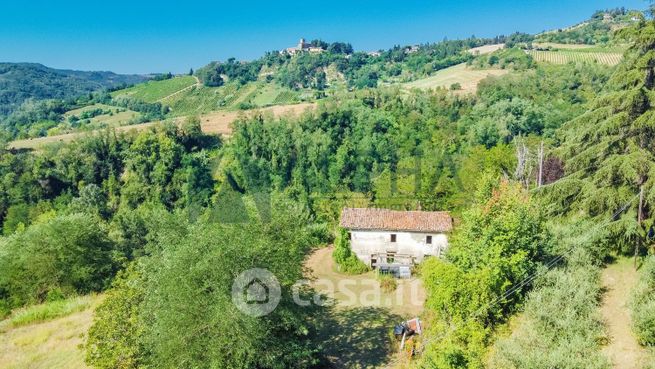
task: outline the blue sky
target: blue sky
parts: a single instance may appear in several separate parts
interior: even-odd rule
[[[404,45],[472,36],[486,37],[520,31],[533,33],[574,24],[589,17],[594,10],[624,6],[633,9],[646,9],[647,3],[643,0],[515,0],[508,1],[458,0],[427,1],[409,0],[344,0],[295,2],[289,1],[199,1],[191,2],[119,0],[98,2],[92,1],[51,1],[10,0],[0,5],[0,61],[39,62],[52,67],[85,70],[110,70],[121,73],[184,72],[201,66],[212,60],[223,60],[232,56],[245,60],[255,58],[267,51],[295,45],[300,37],[351,42],[356,50],[375,50],[399,44]]]

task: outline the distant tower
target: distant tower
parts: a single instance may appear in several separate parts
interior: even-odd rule
[[[306,47],[305,44],[306,46],[305,39],[303,38],[301,38],[299,42],[298,48],[301,52]]]

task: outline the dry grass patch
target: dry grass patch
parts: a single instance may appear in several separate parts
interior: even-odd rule
[[[506,44],[503,43],[499,44],[485,45],[478,47],[469,49],[468,52],[474,55],[482,55],[491,53],[504,48]]]
[[[0,368],[7,369],[72,369],[89,368],[84,362],[84,351],[81,347],[87,332],[92,323],[93,309],[101,300],[102,296],[89,296],[67,300],[54,307],[53,303],[31,307],[18,312],[7,320],[0,323],[4,327],[0,331]],[[50,310],[47,315],[42,312]],[[32,317],[26,320],[27,315]]]
[[[430,89],[443,88],[448,89],[455,84],[459,84],[462,88],[452,92],[461,94],[470,93],[476,93],[478,85],[482,80],[490,76],[501,76],[506,74],[510,71],[502,69],[475,69],[468,67],[465,63],[441,70],[429,77],[415,81],[403,84],[404,87],[408,89],[416,88],[421,89]]]

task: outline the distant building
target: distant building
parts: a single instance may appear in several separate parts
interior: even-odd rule
[[[313,46],[311,43],[307,43],[304,38],[301,38],[298,45],[294,47],[290,47],[285,49],[280,53],[286,53],[291,55],[295,55],[298,53],[305,52],[316,53],[320,53],[324,51],[322,48]]]
[[[384,209],[356,208],[344,208],[341,215],[340,226],[348,230],[352,250],[364,263],[373,268],[384,268],[389,269],[416,264],[431,256],[440,257],[448,246],[448,233],[453,229],[453,220],[448,212],[408,211],[396,211]]]
[[[367,52],[367,56],[368,55],[372,57],[378,57],[382,54],[378,51],[369,51],[371,52]]]
[[[407,54],[411,54],[419,51],[420,47],[417,45],[412,45],[414,46],[409,46],[405,48],[405,53]]]

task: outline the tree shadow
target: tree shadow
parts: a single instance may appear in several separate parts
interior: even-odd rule
[[[401,317],[392,313],[386,309],[377,307],[340,308],[333,306],[327,308],[321,321],[317,323],[318,333],[316,339],[318,345],[322,350],[322,362],[319,368],[376,368],[388,363],[395,348],[396,343],[393,337],[393,327],[402,321]]]

